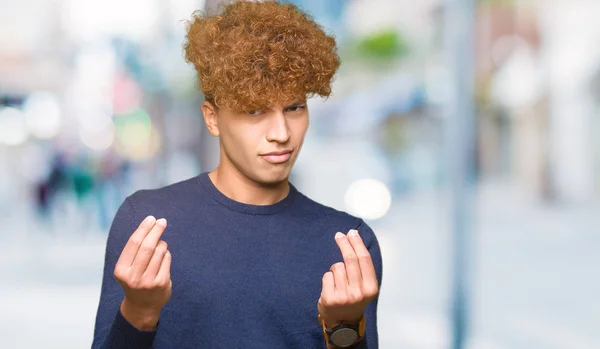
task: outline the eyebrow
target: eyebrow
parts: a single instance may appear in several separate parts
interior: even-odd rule
[[[285,105],[284,104],[284,108],[288,108],[294,106],[300,105],[302,104],[306,104],[306,102],[301,100],[297,100],[289,104]]]
[[[288,104],[283,105],[283,109],[286,109],[295,106],[302,105],[307,103],[307,101],[298,99],[298,100],[295,101]],[[269,107],[266,107],[266,108],[262,110],[270,110],[273,108]]]

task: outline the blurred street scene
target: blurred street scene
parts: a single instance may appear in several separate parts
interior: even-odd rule
[[[100,289],[106,234],[116,210],[125,197],[139,189],[160,187],[214,169],[218,147],[205,131],[199,107],[203,100],[192,66],[185,65],[182,52],[185,24],[195,10],[216,6],[219,1],[185,0],[4,0],[0,2],[0,216],[4,228],[0,233],[0,348],[89,348]],[[595,0],[481,0],[474,3],[474,105],[473,202],[466,209],[472,212],[468,342],[468,349],[600,349],[600,279],[595,277],[600,260],[600,49],[600,2]],[[342,64],[329,100],[309,100],[311,125],[291,180],[299,189],[319,202],[364,218],[374,228],[382,247],[384,271],[378,318],[381,348],[436,349],[451,347],[452,247],[448,186],[447,106],[453,96],[447,57],[453,45],[445,36],[444,15],[451,3],[440,0],[330,0],[324,1],[293,0],[337,37]]]

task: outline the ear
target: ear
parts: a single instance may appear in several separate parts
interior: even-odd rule
[[[218,117],[216,108],[209,102],[205,101],[202,105],[201,108],[206,126],[210,134],[215,137],[219,136],[218,122],[217,121]]]

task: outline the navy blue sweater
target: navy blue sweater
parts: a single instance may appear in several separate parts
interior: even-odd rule
[[[262,206],[244,204],[228,198],[215,187],[206,172],[190,179],[155,190],[141,190],[128,197],[118,210],[108,234],[103,279],[92,348],[246,348],[264,349],[269,348],[325,348],[324,336],[317,318],[317,303],[322,289],[322,277],[333,263],[344,261],[333,237],[337,231],[346,232],[353,228],[358,230],[372,256],[380,284],[382,275],[382,264],[379,246],[373,231],[360,219],[317,203],[303,195],[292,184],[288,197],[272,205]],[[171,276],[173,286],[172,297],[163,309],[156,331],[139,331],[125,320],[119,310],[124,294],[113,275],[115,264],[129,237],[147,215],[168,219],[168,225],[161,238],[167,242],[172,255]],[[378,348],[378,336],[376,324],[377,297],[366,309],[366,338],[358,348]]]

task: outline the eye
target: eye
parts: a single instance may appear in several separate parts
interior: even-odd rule
[[[305,109],[305,105],[293,105],[287,108],[286,107],[286,111],[293,112],[300,111],[304,109]]]
[[[254,116],[258,116],[262,114],[262,110],[258,110],[259,109],[255,110],[252,110],[246,113],[249,115]]]

